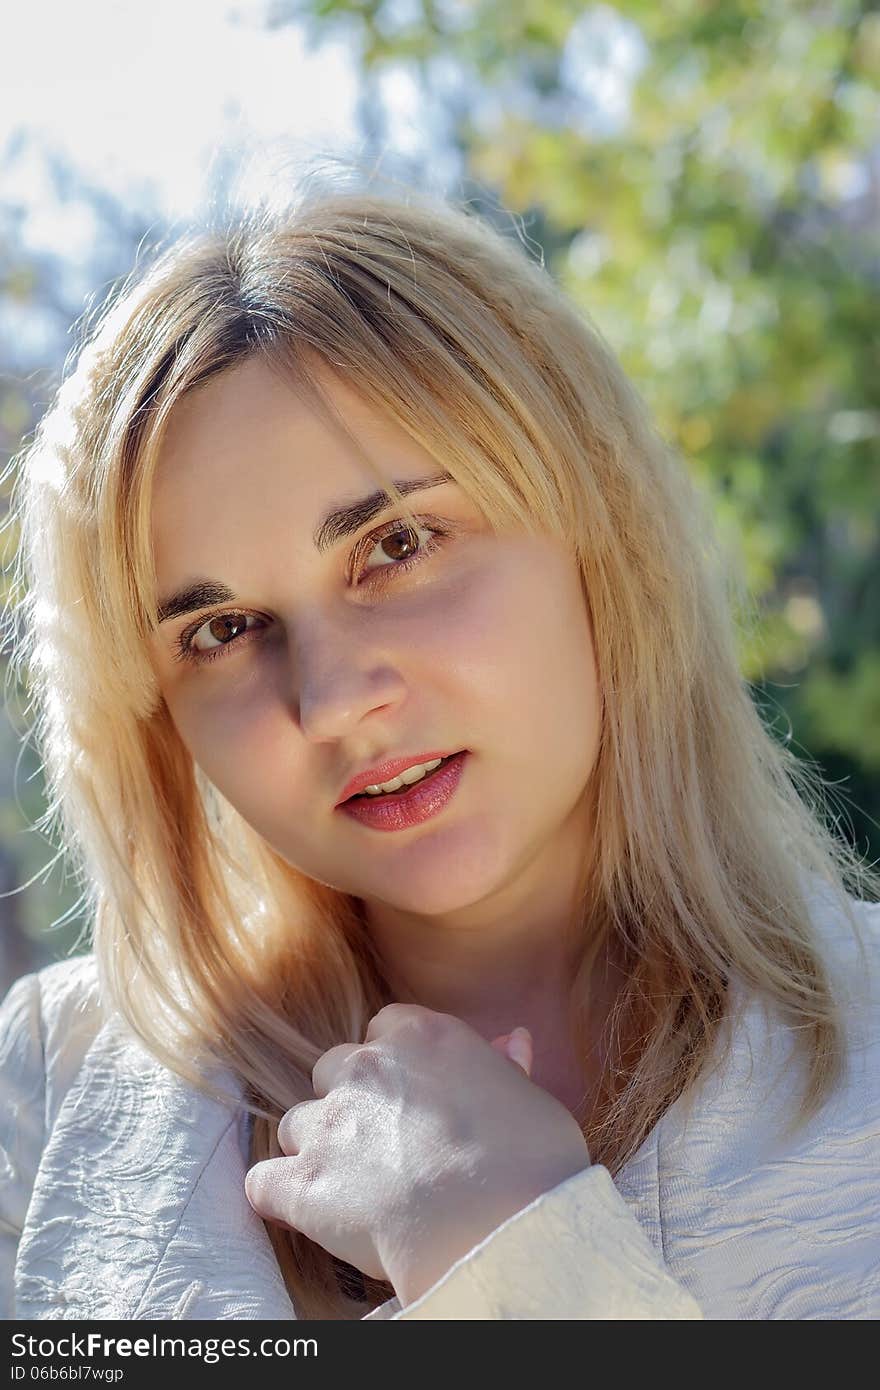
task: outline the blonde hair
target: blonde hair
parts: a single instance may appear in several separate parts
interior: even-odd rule
[[[22,532],[16,564],[15,662],[32,697],[49,802],[43,825],[55,830],[83,891],[104,991],[146,1046],[173,1071],[207,1088],[205,1059],[223,1062],[241,1077],[253,1117],[253,1159],[279,1154],[274,1128],[285,1109],[311,1096],[311,1067],[330,1045],[362,1038],[370,1016],[392,998],[356,899],[307,878],[277,855],[198,771],[170,719],[147,655],[157,611],[150,534],[151,482],[170,411],[192,388],[250,356],[261,356],[328,413],[314,365],[329,367],[423,446],[496,524],[530,526],[565,538],[581,568],[604,702],[601,748],[590,785],[596,840],[585,848],[579,920],[581,955],[572,998],[576,1036],[583,1041],[586,980],[611,940],[626,960],[626,980],[609,1021],[607,1070],[599,1103],[582,1122],[592,1158],[618,1172],[667,1108],[706,1072],[730,1013],[731,983],[738,978],[784,1011],[810,1069],[800,1117],[816,1112],[839,1078],[844,1052],[840,1013],[809,910],[808,885],[823,884],[858,931],[846,891],[878,893],[878,878],[824,825],[823,778],[767,732],[739,670],[733,609],[746,614],[745,588],[719,552],[705,505],[597,328],[579,313],[522,245],[452,200],[317,186],[284,211],[257,208],[158,248],[110,298],[18,465],[12,513]],[[267,1226],[298,1317],[361,1317],[356,1274],[301,1234]],[[367,1278],[360,1292],[371,1307],[394,1291]],[[387,477],[381,478],[407,520],[415,520]]]

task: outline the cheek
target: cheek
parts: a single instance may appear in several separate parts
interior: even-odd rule
[[[469,693],[507,722],[509,715],[522,722],[530,735],[553,726],[568,741],[577,724],[595,725],[601,702],[589,618],[576,567],[548,547],[510,546],[506,555],[491,567],[471,572],[456,583],[439,586],[411,611],[399,650],[405,653],[413,675],[433,689],[448,683],[460,697]]]
[[[588,613],[577,569],[542,556],[520,572],[516,582],[509,583],[489,625],[483,659],[487,704],[496,708],[498,720],[505,727],[513,755],[528,761],[531,776],[541,776],[541,770],[559,785],[581,785],[595,764],[601,730],[602,702]]]
[[[518,602],[510,587],[511,579],[503,567],[474,565],[441,583],[429,586],[406,603],[389,610],[387,631],[380,625],[375,634],[377,651],[386,650],[393,663],[399,667],[413,695],[447,692],[457,708],[463,698],[496,700],[509,681],[512,664],[517,662]]]
[[[272,735],[272,705],[276,719],[280,720],[283,712],[275,697],[265,688],[253,684],[250,688],[226,688],[222,698],[212,700],[194,693],[168,702],[171,714],[181,736],[197,764],[219,790],[236,803],[240,800],[235,789],[247,786],[271,759],[270,742],[277,758],[277,727]]]
[[[569,762],[576,773],[589,775],[595,763],[600,739],[603,705],[590,620],[578,575],[575,571],[569,583],[563,586],[560,600],[556,603],[552,622],[548,621],[546,639],[548,650],[543,653],[549,680],[555,688],[553,700],[555,715],[554,732],[561,758]]]

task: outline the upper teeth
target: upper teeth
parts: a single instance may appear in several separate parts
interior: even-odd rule
[[[366,786],[363,790],[366,794],[374,795],[395,791],[404,785],[412,784],[416,782],[439,765],[442,759],[438,758],[428,762],[414,765],[406,769],[391,781]]]

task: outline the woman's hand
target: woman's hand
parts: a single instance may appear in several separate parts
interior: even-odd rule
[[[316,1099],[296,1105],[283,1116],[277,1134],[284,1157],[258,1163],[247,1172],[246,1194],[259,1215],[296,1229],[368,1275],[389,1280],[404,1305],[419,1297],[459,1259],[507,1219],[542,1194],[591,1163],[578,1122],[560,1102],[528,1079],[532,1040],[524,1029],[488,1043],[463,1020],[416,1005],[394,1003],[380,1010],[371,1020],[363,1044],[340,1044],[321,1055],[312,1073]]]

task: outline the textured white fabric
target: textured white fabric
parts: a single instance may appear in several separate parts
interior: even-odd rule
[[[401,1312],[396,1298],[366,1316],[366,1320],[388,1317],[432,1320],[561,1319],[701,1319],[701,1310],[692,1297],[668,1275],[646,1235],[626,1207],[606,1168],[594,1164],[516,1214],[453,1266],[432,1290]],[[541,1257],[544,1246],[553,1253],[549,1260]]]
[[[805,1071],[792,1052],[792,1031],[743,992],[729,1058],[706,1076],[694,1095],[673,1105],[615,1181],[596,1164],[544,1194],[475,1247],[418,1300],[402,1310],[395,1298],[368,1315],[368,1319],[731,1319],[878,1318],[880,1305],[880,907],[856,904],[866,950],[862,957],[846,923],[818,904],[817,920],[845,1007],[851,1051],[845,1081],[811,1124],[788,1136],[784,1123],[794,1115]],[[294,1319],[265,1229],[246,1201],[247,1127],[234,1078],[220,1074],[226,1104],[195,1091],[152,1060],[99,1005],[93,959],[88,957],[49,967],[16,983],[0,1009],[0,1316],[42,1319]]]

